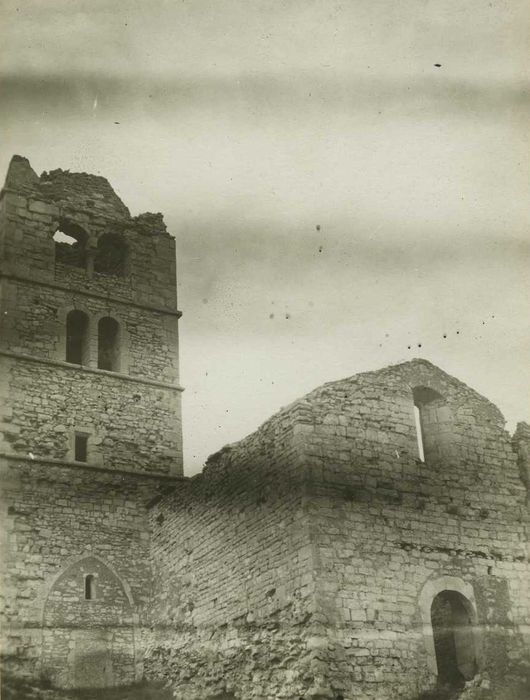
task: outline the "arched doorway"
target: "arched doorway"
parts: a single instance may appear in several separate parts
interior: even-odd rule
[[[482,642],[473,587],[470,583],[458,577],[446,575],[426,581],[420,593],[418,601],[427,665],[432,677],[440,679],[445,673],[468,679],[483,668]],[[444,653],[444,641],[446,645]],[[458,672],[454,672],[455,666]]]
[[[464,595],[454,590],[443,590],[434,597],[431,606],[431,620],[438,675],[439,681],[444,684],[459,685],[464,681],[473,678],[477,671],[477,656],[473,628],[473,610],[471,605]]]

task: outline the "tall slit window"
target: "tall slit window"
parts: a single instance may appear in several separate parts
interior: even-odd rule
[[[424,452],[423,439],[420,410],[418,406],[414,404],[414,414],[416,431],[418,452],[420,460],[423,462],[425,461],[425,456]]]
[[[111,371],[119,371],[119,345],[120,335],[118,322],[114,318],[108,317],[100,318],[98,325],[98,368]]]
[[[414,416],[416,431],[418,456],[421,461],[432,463],[439,459],[451,441],[452,424],[450,411],[443,396],[429,387],[420,386],[413,389],[414,407]]]
[[[74,457],[75,461],[82,462],[88,462],[88,435],[85,433],[75,433],[74,442]]]
[[[94,574],[89,574],[85,576],[84,583],[84,596],[85,600],[94,600],[96,596],[96,582]]]
[[[88,338],[89,320],[87,314],[79,310],[73,310],[68,313],[66,321],[66,361],[73,364],[86,365],[88,357]]]

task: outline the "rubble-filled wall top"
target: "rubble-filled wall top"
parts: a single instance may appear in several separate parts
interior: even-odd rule
[[[254,435],[269,433],[274,425],[292,426],[300,438],[297,443],[307,465],[322,454],[326,470],[337,471],[339,463],[351,475],[365,476],[379,469],[390,477],[409,472],[422,479],[427,475],[435,480],[473,473],[478,479],[487,473],[496,482],[508,470],[517,490],[522,486],[514,470],[515,456],[502,414],[495,405],[472,389],[424,359],[415,359],[404,363],[325,384],[294,402],[269,419]],[[229,467],[231,453],[249,441],[251,435],[238,443],[227,446],[210,457],[205,470],[206,474]],[[489,458],[493,445],[504,452],[511,467],[499,465],[497,456]],[[486,481],[481,486],[488,488]]]
[[[85,173],[73,173],[59,169],[37,175],[26,158],[14,155],[9,166],[4,188],[0,194],[0,239],[2,274],[21,277],[31,282],[61,285],[84,294],[98,294],[138,304],[145,304],[177,314],[175,240],[168,232],[161,213],[143,213],[133,217],[105,178]]]
[[[85,214],[136,224],[143,234],[168,235],[161,213],[144,213],[132,218],[129,211],[105,177],[91,174],[71,172],[67,170],[57,169],[37,175],[31,166],[28,159],[22,156],[14,155],[10,163],[5,183],[4,190],[14,192],[56,205],[60,208],[62,216]]]
[[[426,359],[416,358],[413,360],[381,369],[357,374],[343,379],[325,383],[285,407],[269,418],[256,432],[268,431],[273,423],[309,423],[324,420],[326,410],[332,406],[337,408],[342,399],[359,406],[358,418],[367,420],[371,410],[378,402],[385,403],[390,402],[400,396],[410,403],[411,410],[414,403],[414,388],[419,387],[427,387],[440,393],[455,409],[458,405],[472,415],[476,421],[485,423],[503,431],[505,420],[500,410],[489,400],[459,380],[449,375]],[[207,466],[214,466],[219,460],[221,455],[233,449],[239,442],[224,447],[209,457]]]

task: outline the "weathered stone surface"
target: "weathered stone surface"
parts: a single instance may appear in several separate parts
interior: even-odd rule
[[[242,698],[279,697],[411,698],[435,683],[437,669],[435,649],[429,638],[431,604],[438,591],[449,590],[469,604],[469,619],[478,630],[467,646],[471,669],[487,668],[501,676],[510,663],[527,655],[530,598],[527,550],[528,517],[525,488],[501,413],[486,399],[424,360],[417,360],[323,386],[271,418],[257,433],[215,455],[186,491],[167,496],[153,507],[152,553],[156,584],[151,615],[158,633],[146,663],[150,674],[170,678],[178,697],[202,698],[226,688]],[[425,461],[420,460],[413,412],[416,388],[435,403],[423,407]],[[264,648],[264,632],[273,620],[278,628]],[[209,638],[216,639],[214,656],[205,650]],[[518,432],[518,445],[523,441],[522,428]]]
[[[452,674],[472,684],[487,671],[492,684],[527,658],[530,645],[530,574],[528,558],[528,492],[530,481],[530,427],[521,423],[511,440],[498,408],[464,384],[422,359],[326,384],[277,413],[253,434],[213,455],[200,476],[182,479],[182,465],[174,245],[159,213],[132,217],[104,178],[59,171],[37,176],[20,156],[11,163],[0,211],[2,259],[0,332],[0,468],[3,528],[4,665],[14,674],[44,678],[60,686],[130,684],[145,675],[153,681],[165,681],[178,699],[411,699]],[[117,320],[119,333],[98,340],[101,318]],[[67,251],[51,238],[59,226],[76,240]],[[114,234],[122,235],[127,250],[113,249]]]
[[[28,161],[16,156],[9,171],[8,188],[3,193],[0,212],[3,248],[0,312],[1,335],[0,342],[0,397],[12,423],[0,449],[10,453],[72,461],[74,431],[88,432],[93,464],[104,468],[182,474],[182,460],[178,363],[178,344],[174,240],[166,232],[161,215],[143,214],[133,220],[107,181],[101,177],[58,170],[33,178]],[[123,274],[101,273],[90,271],[90,249],[97,259],[98,241],[107,233],[122,235],[128,256]],[[112,375],[99,372],[99,321],[109,317],[118,323],[118,365]],[[67,316],[71,310],[81,311],[87,319],[83,366],[65,362],[68,352]],[[68,244],[54,242],[53,235],[60,223],[67,233],[77,235],[80,230],[87,232],[73,247],[86,246],[86,255],[74,257],[55,254]],[[45,224],[35,219],[39,212],[57,210],[56,223]],[[12,199],[24,210],[24,215],[9,212]],[[106,210],[95,218],[93,209],[97,201]]]
[[[60,686],[128,684],[141,679],[147,624],[144,611],[150,592],[148,503],[182,473],[182,463],[174,240],[167,234],[160,215],[144,215],[133,220],[105,178],[57,171],[37,177],[26,159],[14,158],[0,203],[0,477],[2,484],[3,581],[0,587],[4,611],[2,650],[6,667],[21,675],[41,676]],[[126,266],[103,273],[94,271],[101,237],[108,233],[121,235],[125,242]],[[66,361],[69,345],[66,320],[71,310],[82,311],[87,318],[82,364]],[[101,368],[100,318],[116,319],[119,330],[111,370]],[[96,598],[85,600],[85,576],[94,575]],[[58,228],[76,239],[72,245],[54,242],[53,235]],[[76,453],[76,434],[87,436],[87,457]]]

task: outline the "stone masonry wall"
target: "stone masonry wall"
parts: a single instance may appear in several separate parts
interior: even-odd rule
[[[136,661],[135,628],[138,617],[125,586],[109,566],[95,556],[90,554],[74,562],[58,577],[48,594],[44,607],[41,666],[48,678],[61,687],[75,687],[120,685],[134,682],[138,677],[136,671],[140,664]],[[92,577],[88,588],[90,595],[87,595],[87,577]]]
[[[519,422],[512,441],[514,449],[517,454],[517,460],[521,481],[525,484],[527,491],[527,504],[530,504],[530,425],[524,422]]]
[[[169,316],[165,314],[97,297],[88,297],[72,292],[66,294],[63,289],[43,288],[30,282],[4,279],[1,307],[3,322],[2,349],[16,353],[22,353],[49,360],[66,361],[66,315],[70,310],[79,309],[86,313],[90,319],[88,356],[85,365],[97,369],[98,339],[98,319],[108,316],[115,318],[120,323],[120,372],[130,376],[170,384],[178,384],[177,356],[174,350],[178,345],[176,316]]]
[[[182,438],[179,375],[174,239],[167,233],[160,214],[145,214],[132,218],[107,181],[101,177],[57,170],[38,177],[25,158],[13,157],[0,199],[1,244],[0,269],[0,396],[3,402],[0,411],[0,453],[52,458],[70,462],[74,459],[74,433],[88,434],[89,464],[112,469],[182,474]],[[96,264],[100,237],[108,233],[121,235],[127,250],[127,262],[122,275],[114,272],[98,273]],[[57,256],[53,234],[58,228],[77,235],[78,226],[84,233],[86,260],[83,268],[63,264]],[[81,367],[67,362],[67,314],[74,309],[85,313],[88,320]],[[98,369],[98,323],[107,316],[118,323],[114,370]]]
[[[207,698],[228,690],[236,698],[322,698],[351,700],[403,698],[409,700],[436,683],[438,670],[431,613],[433,598],[445,590],[460,598],[470,624],[461,630],[459,663],[470,675],[481,668],[500,675],[528,656],[530,603],[526,491],[501,413],[486,399],[424,360],[415,361],[326,385],[284,409],[255,433],[218,455],[204,473],[152,508],[155,634],[147,665],[149,673],[170,680],[178,698]],[[426,456],[420,460],[414,413],[415,401],[421,405]],[[289,547],[295,522],[303,526],[303,538]],[[289,449],[285,451],[278,429],[289,425]],[[299,579],[309,582],[300,607]],[[292,609],[301,610],[303,626],[290,617]],[[270,557],[276,550],[284,553],[278,560]]]
[[[17,459],[1,459],[1,472],[3,487],[1,502],[3,542],[2,560],[4,581],[1,589],[4,617],[2,624],[4,667],[20,674],[46,677],[60,685],[88,685],[87,673],[93,672],[93,685],[131,682],[141,677],[146,622],[146,606],[151,597],[151,576],[149,560],[149,526],[146,506],[151,499],[165,489],[169,482],[140,476],[131,477],[86,469],[60,467],[49,464]],[[94,600],[84,600],[84,574],[96,575],[96,595]],[[103,678],[104,661],[109,661]]]
[[[76,289],[83,293],[114,297],[124,301],[153,306],[176,312],[176,274],[175,241],[167,232],[161,215],[146,213],[132,218],[105,178],[84,173],[71,173],[59,170],[37,176],[25,158],[16,155],[11,161],[2,195],[2,217],[4,221],[2,263],[3,274],[15,275],[42,283],[59,285],[68,290]],[[66,223],[80,227],[87,235],[87,250],[89,254],[95,253],[99,237],[106,233],[117,233],[123,238],[128,249],[127,269],[124,276],[109,275],[94,271],[56,264],[53,234]]]
[[[305,398],[313,416],[306,426],[305,454],[311,473],[310,499],[313,504],[313,541],[317,548],[316,579],[317,605],[325,617],[328,636],[324,649],[330,688],[348,698],[408,698],[436,682],[436,661],[429,646],[430,617],[422,613],[422,590],[469,585],[479,628],[475,642],[478,667],[504,674],[511,663],[529,656],[530,570],[528,563],[528,512],[525,505],[526,492],[518,473],[516,459],[498,409],[470,389],[424,361],[414,361],[325,386]],[[413,388],[432,388],[445,399],[444,437],[436,459],[419,460],[413,410]]]
[[[313,605],[312,556],[304,498],[297,417],[287,412],[274,417],[256,433],[211,458],[203,472],[153,506],[151,513],[153,536],[151,549],[154,586],[152,606],[153,637],[146,664],[148,675],[169,681],[178,699],[197,700],[229,693],[238,698],[297,698],[310,691],[313,697],[318,697],[320,673],[312,642],[318,622]]]
[[[167,388],[125,381],[118,376],[94,374],[73,366],[52,366],[0,356],[0,399],[3,405],[3,438],[0,442],[0,449],[6,454],[32,455],[72,462],[74,458],[74,434],[79,431],[88,435],[88,464],[114,470],[180,474],[182,461],[180,435],[179,409],[180,394]]]
[[[0,464],[2,532],[4,662],[19,674],[43,675],[60,686],[106,686],[133,682],[143,675],[168,682],[180,700],[230,697],[247,700],[353,700],[409,698],[435,684],[439,668],[435,649],[441,635],[430,610],[435,599],[442,619],[451,620],[457,600],[460,626],[454,633],[455,669],[467,678],[480,668],[501,676],[530,654],[530,571],[528,558],[530,427],[521,423],[510,441],[502,415],[489,401],[423,359],[325,385],[275,415],[256,432],[213,456],[200,476],[181,480],[182,458],[174,239],[167,233],[161,214],[132,215],[103,177],[57,170],[37,176],[25,158],[13,157],[0,199]],[[68,312],[85,312],[87,324],[80,365],[66,362]],[[108,316],[118,324],[112,370],[98,368],[98,322]],[[75,461],[75,433],[88,436],[88,461]],[[71,245],[53,240],[58,230],[76,241]]]
[[[178,344],[174,239],[167,232],[161,215],[145,213],[133,218],[104,178],[58,170],[37,176],[25,158],[13,157],[0,198],[0,465],[2,532],[3,660],[6,668],[22,675],[43,676],[59,686],[105,686],[130,683],[141,678],[148,627],[146,605],[151,598],[147,504],[182,472],[182,452]],[[86,314],[86,328],[81,344],[71,326],[68,341],[67,316],[73,310]],[[111,317],[110,341],[97,331],[100,319]],[[94,595],[87,595],[86,576],[93,576]],[[78,448],[87,437],[87,458],[75,446],[77,436]],[[71,352],[76,343],[84,349],[81,355]]]

